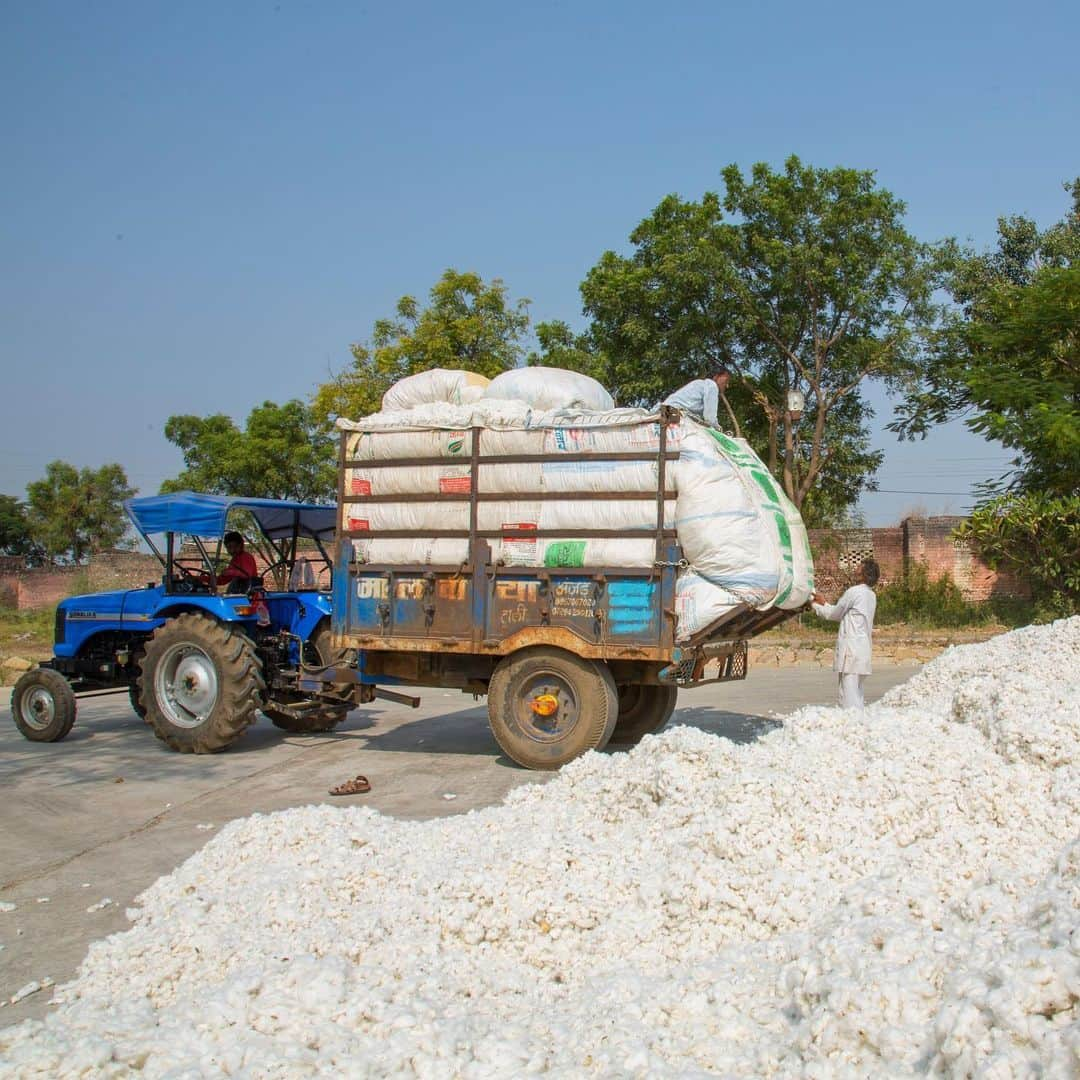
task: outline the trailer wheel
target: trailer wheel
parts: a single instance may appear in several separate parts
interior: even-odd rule
[[[550,646],[525,649],[503,659],[493,672],[488,691],[489,722],[495,738],[506,754],[519,764],[529,769],[552,770],[590,750],[603,748],[610,737],[618,715],[617,691],[608,666]]]
[[[75,696],[67,680],[57,672],[47,668],[37,668],[24,673],[17,682],[13,691],[11,701],[12,716],[21,734],[30,741],[55,742],[64,739],[74,725],[77,708]]]
[[[234,741],[255,721],[265,687],[260,663],[251,640],[237,628],[198,614],[186,613],[169,620],[152,634],[141,661],[137,700],[146,711],[145,719],[159,738],[175,750],[188,753],[210,753],[220,751]]]
[[[646,735],[658,732],[668,723],[677,704],[678,687],[663,685],[631,684],[618,687],[618,717],[610,742],[616,745],[635,745]]]
[[[303,716],[297,717],[271,707],[265,707],[262,711],[277,727],[292,733],[318,733],[332,730],[345,720],[350,710],[350,705],[335,706],[327,705],[304,712]],[[342,655],[332,648],[330,627],[324,623],[304,646],[304,661],[311,666],[322,666],[334,663]],[[297,703],[305,700],[302,696],[296,695]],[[288,700],[282,704],[291,704]]]

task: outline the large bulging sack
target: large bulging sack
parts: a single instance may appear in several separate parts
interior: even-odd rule
[[[387,412],[403,411],[427,404],[442,403],[465,405],[478,401],[489,383],[487,378],[474,372],[435,368],[400,379],[387,391],[382,400],[382,411]]]
[[[522,403],[486,399],[472,406],[425,406],[406,414],[376,415],[356,424],[339,420],[348,435],[345,493],[360,496],[407,495],[406,500],[350,504],[346,521],[359,562],[456,566],[468,561],[469,502],[415,499],[418,494],[467,496],[472,492],[472,441],[478,438],[478,489],[490,498],[478,504],[478,528],[487,533],[495,561],[512,566],[653,568],[657,557],[655,538],[618,535],[627,530],[654,530],[661,426],[656,416],[637,410],[539,412]],[[665,445],[680,457],[667,463],[664,487],[676,496],[665,500],[665,527],[676,529],[685,562],[676,581],[677,640],[684,641],[716,624],[737,607],[798,609],[814,591],[813,566],[803,520],[748,443],[708,430],[687,417],[667,427]],[[433,532],[430,538],[380,539],[385,530]],[[604,459],[604,453],[624,454],[630,450],[649,454],[644,460]],[[421,457],[438,459],[431,465],[372,465]],[[612,537],[583,537],[580,533],[600,528],[612,530]],[[577,493],[611,493],[612,499],[574,499]],[[484,463],[488,456],[525,458],[514,463]]]
[[[495,377],[484,391],[483,398],[490,400],[497,399],[522,401],[538,410],[578,408],[596,411],[607,411],[614,408],[614,400],[605,388],[596,380],[583,374],[563,369],[538,366],[510,370]]]

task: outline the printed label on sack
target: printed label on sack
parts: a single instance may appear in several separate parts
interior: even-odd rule
[[[583,567],[585,562],[586,541],[557,541],[548,545],[545,552],[544,565],[548,567]]]
[[[353,477],[351,481],[351,492],[356,495],[371,496],[371,484],[370,480],[364,479],[357,477]]]
[[[660,426],[657,422],[637,425],[629,428],[629,442],[636,447],[643,446],[653,449],[659,449]],[[677,449],[682,440],[682,430],[679,424],[669,424],[667,428],[666,443],[668,449]]]
[[[590,429],[570,428],[554,428],[545,433],[545,452],[558,452],[573,453],[586,451],[594,448],[596,441],[595,435]]]
[[[358,518],[354,517],[349,517],[347,522],[349,531],[354,532],[366,532],[370,531],[370,523],[369,519]]]
[[[447,432],[448,440],[446,447],[447,453],[455,455],[465,452],[466,448],[466,432],[463,431]]]
[[[468,475],[442,475],[439,479],[439,492],[445,494],[469,494],[471,491],[471,477]]]
[[[538,541],[536,537],[503,537],[502,542],[502,557],[507,565],[534,565],[536,561]],[[518,522],[514,523],[503,523],[502,530],[535,531],[538,527],[537,522]]]

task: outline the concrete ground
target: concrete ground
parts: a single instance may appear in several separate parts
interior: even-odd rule
[[[47,1013],[51,993],[46,989],[12,1005],[8,999],[30,981],[71,979],[90,942],[127,927],[125,909],[140,892],[203,845],[218,827],[234,818],[313,803],[370,806],[395,817],[420,819],[456,814],[495,803],[518,784],[544,781],[549,775],[524,771],[502,755],[487,728],[486,705],[456,691],[428,690],[419,709],[379,702],[356,711],[333,734],[288,736],[263,719],[225,754],[197,757],[170,752],[130,709],[126,694],[80,700],[77,724],[66,740],[52,745],[24,741],[11,720],[7,691],[0,698],[0,901],[17,907],[0,915],[0,1027]],[[713,685],[683,692],[673,722],[693,725],[737,741],[749,741],[778,724],[777,718],[804,704],[835,702],[835,674],[818,668],[756,668],[745,682]],[[916,665],[883,665],[867,682],[867,700],[873,700],[916,670]],[[331,798],[326,790],[359,772],[371,779],[372,791],[363,797]],[[96,911],[88,910],[107,898],[112,902]]]

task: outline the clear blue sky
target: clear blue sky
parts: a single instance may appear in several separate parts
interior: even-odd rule
[[[1050,224],[1066,210],[1062,182],[1080,173],[1080,6],[1075,3],[740,4],[706,3],[367,4],[308,3],[4,3],[0,7],[0,99],[4,113],[0,285],[0,491],[17,495],[56,457],[83,466],[118,460],[145,494],[183,464],[161,432],[170,413],[225,411],[242,420],[254,403],[307,395],[404,293],[423,295],[448,265],[503,279],[513,295],[531,298],[533,318],[581,321],[578,284],[605,248],[625,249],[628,232],[669,191],[693,198],[717,186],[725,163],[780,162],[793,151],[812,164],[871,168],[909,207],[909,227],[924,240],[953,235],[987,246],[999,214],[1022,212]],[[887,457],[878,482],[887,489],[967,493],[972,483],[996,473],[1008,454],[953,429],[912,447],[880,433]],[[907,510],[960,511],[966,495],[870,495],[863,504],[871,524],[891,523]],[[882,423],[890,405],[875,394]]]

